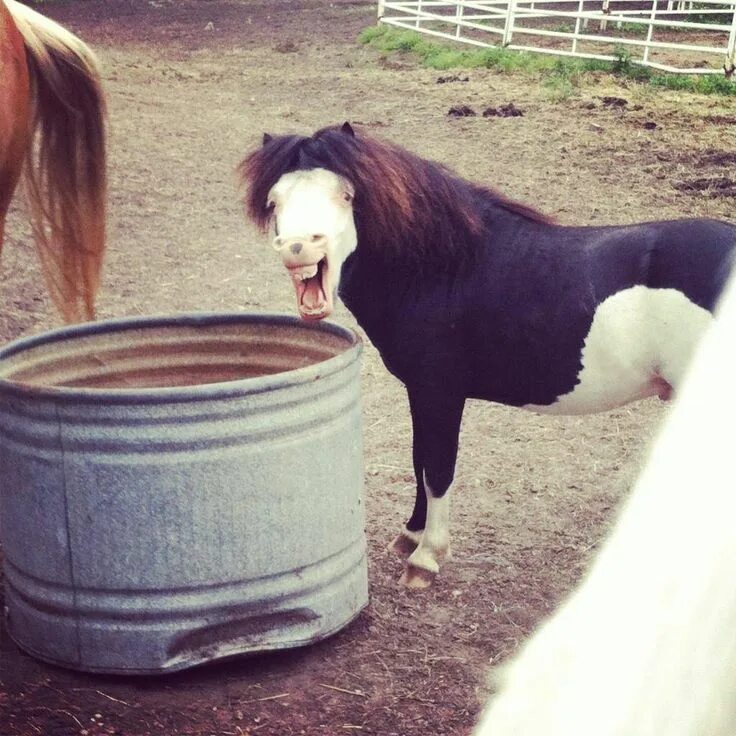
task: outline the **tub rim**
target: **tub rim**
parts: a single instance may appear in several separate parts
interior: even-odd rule
[[[33,335],[17,338],[0,347],[0,361],[33,348],[75,338],[133,329],[182,326],[197,327],[238,323],[285,325],[307,331],[312,330],[330,333],[347,341],[345,350],[326,360],[278,373],[233,380],[184,386],[132,388],[106,388],[51,386],[27,383],[0,376],[0,395],[9,394],[23,398],[37,398],[86,402],[129,403],[154,403],[200,401],[247,396],[310,383],[343,370],[359,359],[363,349],[363,340],[354,329],[340,325],[330,320],[308,322],[290,314],[258,311],[239,312],[202,311],[118,317],[49,329]]]

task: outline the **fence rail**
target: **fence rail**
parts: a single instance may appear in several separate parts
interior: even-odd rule
[[[736,67],[736,0],[585,0],[384,0],[378,3],[378,19],[386,24],[481,47],[499,47],[541,53],[611,61],[620,60],[624,54],[630,62],[669,72],[696,74],[733,74]]]

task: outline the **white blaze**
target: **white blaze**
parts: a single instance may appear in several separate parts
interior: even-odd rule
[[[358,244],[352,208],[353,191],[351,185],[332,172],[319,168],[290,172],[281,177],[271,190],[270,197],[274,204],[274,211],[279,237],[285,240],[303,238],[307,241],[315,235],[326,236],[326,253],[333,281],[331,285],[335,290],[338,285],[341,266]]]

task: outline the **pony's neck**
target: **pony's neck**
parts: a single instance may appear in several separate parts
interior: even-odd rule
[[[362,218],[358,212],[356,219],[359,253],[370,257],[372,262],[392,269],[415,271],[440,265],[447,269],[449,262],[458,263],[473,254],[484,234],[482,219],[482,203],[476,199],[471,187],[463,181],[453,187],[466,189],[458,199],[432,197],[432,192],[417,191],[413,193],[411,224],[407,227],[404,215],[398,211],[391,214],[390,219],[397,226],[375,229],[368,217]]]
[[[450,276],[469,262],[473,262],[491,247],[499,237],[506,237],[509,231],[552,224],[553,220],[526,204],[507,198],[499,192],[456,178],[453,187],[461,193],[457,200],[447,199],[435,202],[431,214],[427,214],[423,221],[416,220],[417,227],[409,232],[381,233],[382,237],[378,239],[372,229],[357,215],[356,222],[358,245],[356,261],[362,271],[371,270],[378,272],[389,270],[398,277],[403,273],[413,278],[418,274],[434,274]],[[423,196],[422,191],[414,195],[420,200]],[[468,211],[472,211],[472,217],[468,217]]]

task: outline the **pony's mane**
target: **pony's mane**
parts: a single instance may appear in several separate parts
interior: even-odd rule
[[[296,170],[322,167],[348,180],[355,189],[354,213],[361,246],[370,248],[372,253],[414,260],[431,256],[446,258],[459,255],[478,239],[484,229],[484,210],[493,205],[535,222],[550,223],[551,219],[529,206],[509,199],[494,190],[465,181],[440,164],[423,159],[398,146],[362,135],[354,135],[336,126],[319,130],[311,137],[291,135],[265,138],[263,146],[249,155],[240,165],[239,170],[247,190],[245,202],[248,216],[263,230],[267,228],[271,215],[267,200],[269,192],[283,174]]]

